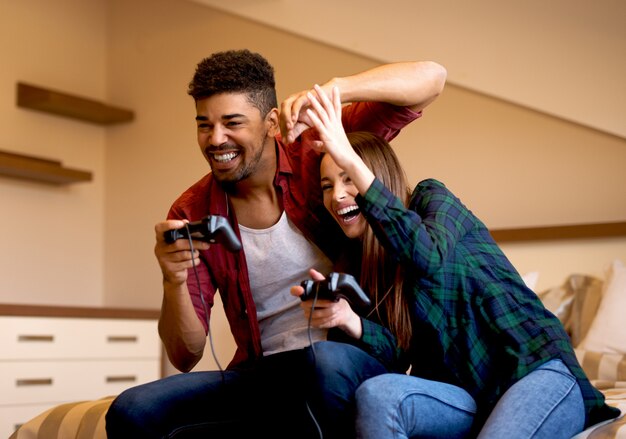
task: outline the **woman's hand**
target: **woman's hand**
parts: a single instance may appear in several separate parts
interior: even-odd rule
[[[314,90],[308,89],[293,94],[286,99],[281,103],[280,118],[280,122],[281,137],[285,143],[292,143],[305,131],[314,126],[306,110],[311,108],[311,103],[309,99],[309,94]],[[322,89],[330,91],[330,83],[321,86]]]
[[[301,303],[307,321],[310,321],[312,327],[328,329],[336,327],[342,330],[348,335],[359,340],[362,334],[362,329],[360,317],[354,312],[347,301],[342,298],[337,301],[322,299],[314,300],[311,298]],[[311,278],[317,281],[324,280],[324,276],[316,270],[310,269]],[[300,286],[293,286],[291,289],[291,294],[298,297],[304,293],[304,289]]]
[[[330,98],[321,87],[316,85],[313,92],[308,93],[312,108],[307,109],[307,113],[319,134],[320,140],[313,143],[320,151],[328,153],[338,167],[345,171],[361,194],[365,195],[375,177],[372,172],[354,150],[348,139],[342,124],[341,115],[342,107],[340,93],[338,87],[333,87]]]
[[[323,152],[329,153],[339,167],[344,169],[351,163],[358,158],[349,142],[344,129],[341,118],[342,108],[340,93],[338,87],[333,87],[329,96],[320,86],[315,85],[313,90],[307,94],[311,107],[306,110],[311,122],[318,132],[320,140],[315,142],[315,146]]]

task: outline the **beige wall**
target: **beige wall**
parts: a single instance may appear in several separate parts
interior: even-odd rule
[[[115,0],[50,2],[33,0],[21,2],[0,1],[0,43],[4,60],[0,75],[1,149],[58,158],[68,165],[93,171],[95,181],[59,189],[0,177],[0,192],[3,208],[0,226],[5,231],[0,258],[0,295],[5,302],[146,307],[158,308],[161,300],[160,273],[153,255],[154,224],[163,218],[175,197],[208,170],[195,144],[194,107],[185,90],[198,60],[216,50],[246,47],[264,54],[276,68],[280,98],[336,75],[348,74],[377,64],[373,61],[191,3],[173,0]],[[449,85],[438,101],[394,141],[412,182],[429,176],[443,180],[492,228],[617,220],[626,221],[626,141]],[[15,108],[14,85],[20,79],[105,100],[135,110],[136,121],[107,128]],[[504,247],[521,271],[540,269],[551,283],[559,281],[568,270],[588,267],[584,262],[556,256],[558,262],[544,262],[534,249],[525,245]],[[592,258],[594,272],[618,254],[626,261],[626,241],[613,240]],[[577,245],[563,248],[569,254],[590,254]],[[224,338],[229,331],[216,321],[214,331]],[[219,355],[224,366],[230,357]]]
[[[626,138],[624,119],[626,112],[626,57],[618,55],[626,52],[626,2],[619,0],[593,2],[582,0],[529,0],[505,3],[498,0],[446,1],[412,0],[396,0],[389,2],[378,0],[316,0],[313,12],[309,2],[260,0],[254,1],[192,0],[267,25],[364,56],[389,62],[410,59],[436,58],[448,67],[448,79],[455,84]],[[319,19],[311,19],[311,13],[323,10],[323,26]]]
[[[2,233],[0,244],[0,299],[4,302],[80,305],[101,305],[104,301],[104,208],[106,129],[101,126],[17,108],[15,92],[16,82],[21,81],[100,99],[106,98],[106,5],[104,0],[83,1],[79,0],[32,0],[20,1],[0,0],[0,53],[2,57],[0,72],[0,149],[8,151],[60,160],[67,167],[93,171],[93,181],[64,187],[55,187],[27,181],[13,180],[0,176],[0,198],[1,204],[0,229]]]

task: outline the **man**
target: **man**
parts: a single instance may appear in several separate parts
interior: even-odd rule
[[[197,435],[236,437],[264,432],[275,437],[305,437],[316,434],[319,422],[326,438],[351,435],[354,391],[363,380],[386,371],[383,363],[364,347],[334,341],[342,337],[324,328],[309,328],[297,299],[290,295],[289,288],[308,277],[308,268],[317,266],[320,272],[331,272],[337,251],[345,238],[323,207],[319,187],[319,156],[312,146],[316,136],[305,111],[310,105],[305,91],[292,95],[277,109],[273,68],[262,56],[243,50],[216,53],[200,62],[188,89],[196,104],[198,144],[212,171],[184,192],[171,207],[167,221],[157,223],[155,253],[163,273],[164,292],[159,331],[171,362],[182,372],[190,371],[203,355],[209,323],[209,315],[215,292],[219,290],[238,350],[226,370],[178,375],[128,390],[118,397],[107,414],[108,437],[193,437]],[[349,77],[335,78],[322,85],[323,89],[339,88],[344,103],[353,103],[344,112],[344,125],[348,131],[368,130],[390,140],[438,96],[445,82],[446,70],[433,62],[412,62],[384,65]],[[210,214],[225,216],[244,245],[241,252],[229,252],[224,246],[197,241],[178,240],[169,245],[162,236],[168,230],[184,227],[186,221],[198,220]]]

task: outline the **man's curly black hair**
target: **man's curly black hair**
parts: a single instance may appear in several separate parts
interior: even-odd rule
[[[198,64],[192,80],[189,84],[188,93],[196,101],[222,93],[243,93],[247,94],[249,102],[260,110],[263,117],[272,109],[277,107],[277,101],[275,87],[274,69],[264,57],[257,53],[245,50],[233,50],[215,53],[204,59]]]

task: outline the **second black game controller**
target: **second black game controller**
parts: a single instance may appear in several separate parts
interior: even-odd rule
[[[363,308],[370,306],[371,302],[369,298],[364,292],[354,277],[351,275],[343,273],[331,272],[326,279],[320,281],[308,280],[301,282],[301,285],[304,289],[304,293],[299,297],[303,301],[315,298],[337,301],[342,297],[349,302],[352,306]]]
[[[216,215],[210,215],[198,221],[188,223],[187,226],[177,229],[172,229],[164,232],[164,238],[167,243],[172,243],[179,239],[188,239],[190,235],[192,239],[213,243],[223,244],[230,252],[239,251],[242,247],[241,243],[225,217]]]

